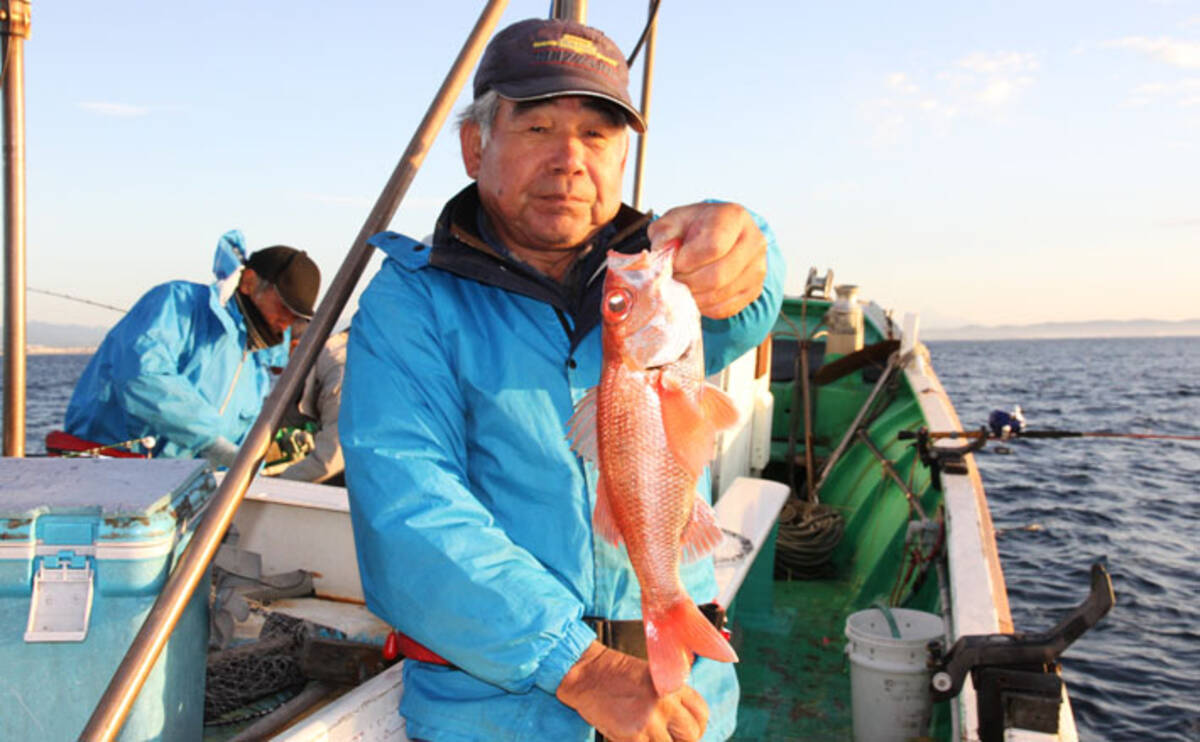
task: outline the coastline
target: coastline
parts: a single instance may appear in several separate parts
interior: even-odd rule
[[[62,347],[54,346],[32,345],[26,345],[26,356],[39,355],[92,355],[96,350],[98,346],[66,346]],[[0,349],[0,358],[5,354]]]

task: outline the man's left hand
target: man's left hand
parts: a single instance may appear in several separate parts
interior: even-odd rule
[[[681,239],[682,243],[674,262],[674,278],[688,286],[702,315],[715,319],[722,319],[735,315],[760,295],[767,270],[767,240],[747,210],[739,205],[730,203],[701,203],[671,209],[647,228],[652,245],[657,246],[672,239]]]

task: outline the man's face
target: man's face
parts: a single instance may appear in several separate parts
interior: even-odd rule
[[[513,250],[553,251],[573,248],[584,242],[615,216],[620,206],[622,179],[629,141],[624,116],[614,116],[593,98],[582,96],[567,96],[525,105],[501,98],[488,144],[481,146],[478,126],[465,124],[460,134],[467,173],[477,180],[481,199],[501,240]]]
[[[273,330],[281,334],[297,320],[297,316],[285,305],[274,285],[265,281],[259,280],[256,286],[249,294],[250,298]]]

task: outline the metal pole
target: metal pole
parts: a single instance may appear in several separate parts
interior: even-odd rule
[[[25,453],[26,357],[26,237],[23,43],[30,35],[30,4],[25,0],[7,0],[0,9],[0,31],[4,49],[2,65],[3,84],[4,133],[5,242],[4,395],[3,456],[23,457]]]
[[[374,251],[365,241],[388,225],[469,76],[501,16],[508,0],[490,0],[480,17],[358,235],[289,362],[214,497],[212,504],[109,684],[81,735],[82,740],[112,740],[117,734],[145,680],[212,559],[264,455],[288,401],[294,397]]]
[[[829,474],[857,432],[860,425],[880,392],[889,380],[893,373],[901,364],[899,354],[894,352],[888,359],[888,363],[883,372],[858,412],[851,425],[846,431],[839,444],[825,463],[813,491],[813,496],[820,491]]]
[[[647,33],[645,52],[643,63],[643,75],[641,95],[641,114],[644,121],[649,122],[657,20],[657,15],[653,11],[658,0],[650,0],[649,11],[652,15],[651,21]],[[648,144],[647,140],[648,132],[639,134],[638,139],[632,206],[640,211],[642,207],[645,156]]]
[[[574,21],[582,24],[586,24],[587,9],[587,0],[555,0],[552,7],[552,17],[557,19]]]

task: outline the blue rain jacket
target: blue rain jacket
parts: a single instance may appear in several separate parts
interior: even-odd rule
[[[151,455],[178,458],[194,457],[220,436],[239,446],[259,413],[271,383],[270,365],[286,365],[287,343],[256,351],[247,351],[246,321],[232,298],[222,304],[219,286],[176,281],[154,287],[110,330],[78,381],[65,414],[65,428],[70,434],[101,443],[117,443],[149,435],[157,439]],[[218,278],[228,278],[232,271],[222,271],[219,258],[216,267]],[[233,231],[221,239],[224,244],[231,235],[241,236]]]
[[[593,729],[553,695],[562,678],[596,636],[581,616],[640,620],[639,587],[626,553],[602,540],[591,528],[597,475],[570,450],[565,432],[575,404],[599,379],[602,358],[598,316],[604,250],[595,250],[576,287],[563,289],[476,237],[478,199],[473,185],[446,206],[431,247],[390,232],[371,239],[388,257],[362,296],[352,326],[341,414],[341,431],[359,563],[368,608],[460,669],[407,660],[401,709],[410,737],[432,740],[590,740]],[[781,306],[784,264],[772,233],[759,221],[769,241],[768,274],[761,297],[732,319],[703,322],[707,372],[714,373],[765,338]],[[699,658],[689,681],[705,698],[712,713],[704,740],[724,740],[735,730],[738,692],[734,666]],[[712,602],[717,593],[711,557],[682,567],[684,583],[697,603]],[[614,225],[604,235],[610,248],[622,241]],[[625,207],[616,223],[642,216]],[[706,496],[711,487],[707,471],[697,488]],[[632,232],[643,239],[646,218]]]

